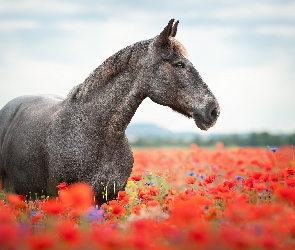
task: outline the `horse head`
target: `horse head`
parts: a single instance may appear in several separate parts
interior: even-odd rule
[[[171,19],[168,24],[160,34],[154,38],[150,44],[147,56],[144,61],[147,90],[147,96],[153,101],[164,106],[168,106],[174,110],[190,118],[193,118],[197,126],[202,130],[206,130],[214,125],[220,113],[219,105],[215,97],[192,64],[186,57],[186,51],[183,45],[174,38],[177,32],[178,21],[173,25],[175,19]]]

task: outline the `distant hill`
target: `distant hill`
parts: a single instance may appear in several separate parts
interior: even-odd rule
[[[188,132],[183,132],[177,133],[165,128],[158,126],[154,124],[146,123],[138,123],[134,124],[131,124],[127,127],[126,132],[127,136],[132,138],[145,137],[165,137],[165,138],[169,137],[174,138],[187,137],[191,137],[196,136],[196,134]]]
[[[285,145],[295,145],[295,133],[287,135],[275,134],[270,134],[266,132],[257,133],[253,132],[248,134],[227,134],[203,135],[195,133],[185,132],[177,133],[156,125],[154,124],[143,123],[141,124],[130,124],[126,131],[129,141],[133,147],[151,147],[174,146],[186,147],[194,143],[198,144],[199,146],[212,147],[218,142],[223,142],[225,146],[243,146],[241,147],[250,146],[272,147],[277,147]]]

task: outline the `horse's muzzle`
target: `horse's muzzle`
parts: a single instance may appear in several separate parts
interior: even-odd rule
[[[210,104],[205,106],[205,108],[199,109],[201,108],[196,109],[193,115],[194,120],[197,126],[202,130],[207,130],[215,124],[220,114],[220,109],[218,103],[217,103],[213,102],[215,103],[210,103]]]

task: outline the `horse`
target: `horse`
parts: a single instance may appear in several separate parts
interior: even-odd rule
[[[127,180],[130,176],[133,166],[133,157],[132,150],[125,133],[127,127],[141,102],[147,97],[157,104],[167,106],[189,118],[193,118],[197,126],[202,130],[206,130],[214,125],[220,113],[219,105],[217,100],[192,64],[188,59],[185,47],[175,38],[179,21],[171,19],[160,34],[150,39],[138,42],[123,49],[111,56],[99,66],[81,83],[73,88],[65,98],[53,95],[32,95],[17,97],[6,104],[0,111],[0,172],[4,190],[10,189],[19,194],[57,195],[56,186],[63,181],[69,184],[79,182],[88,183],[93,189],[97,202],[101,204],[117,197],[118,191],[124,190]]]

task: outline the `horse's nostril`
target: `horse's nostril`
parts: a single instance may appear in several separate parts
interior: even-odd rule
[[[210,117],[212,120],[216,120],[219,115],[219,109],[217,107],[213,107],[210,112]]]
[[[210,103],[212,104],[204,108],[199,108],[195,109],[195,111],[193,115],[195,122],[200,129],[205,130],[206,130],[215,124],[216,121],[219,116],[220,112],[219,105],[214,103]]]

